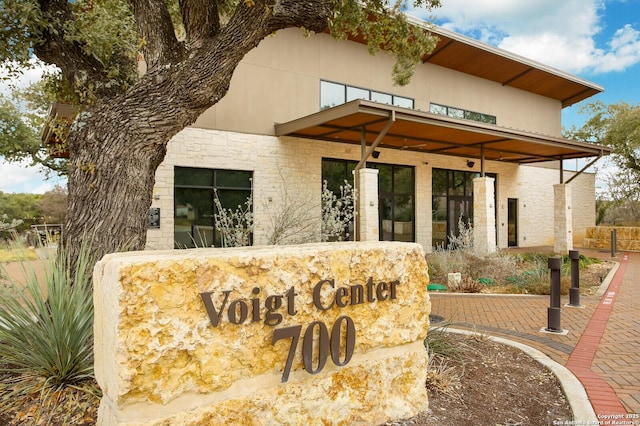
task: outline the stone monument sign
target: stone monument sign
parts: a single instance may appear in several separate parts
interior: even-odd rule
[[[427,292],[428,276],[422,246],[412,243],[354,242],[285,246],[133,252],[106,255],[95,267],[94,276],[96,378],[103,392],[99,413],[99,425],[272,425],[379,424],[388,420],[412,416],[428,408],[425,386],[427,355],[423,342],[428,329],[430,304]]]

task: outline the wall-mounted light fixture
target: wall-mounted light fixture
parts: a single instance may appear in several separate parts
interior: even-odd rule
[[[380,153],[381,152],[373,150],[375,151],[372,152],[372,157],[375,159],[379,158],[380,154]]]
[[[467,160],[467,165],[469,168],[473,168],[475,164],[475,162],[470,160]]]

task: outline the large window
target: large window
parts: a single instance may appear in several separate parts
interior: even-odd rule
[[[449,244],[449,237],[459,235],[461,225],[467,226],[473,224],[473,179],[479,177],[480,173],[453,170],[433,169],[432,174],[432,244],[434,248],[446,248]],[[497,178],[495,174],[486,174],[487,177]]]
[[[452,107],[431,103],[430,106],[430,112],[435,114],[448,116],[450,117],[471,120],[491,124],[496,124],[497,122],[496,117],[488,114],[480,113],[466,110],[458,108]]]
[[[222,242],[220,234],[215,228],[215,217],[214,190],[216,191],[222,207],[229,209],[235,209],[239,206],[246,207],[246,203],[251,194],[252,172],[244,171],[175,167],[174,184],[174,247],[183,248],[221,246]]]
[[[395,95],[338,83],[326,81],[320,81],[320,109],[322,110],[346,103],[356,99],[362,99],[413,109],[414,107],[414,100],[410,98]]]
[[[415,175],[413,167],[407,166],[373,163],[368,163],[366,167],[378,169],[379,213],[379,219],[380,239],[388,241],[415,241],[415,207],[414,203]],[[356,161],[329,159],[322,159],[322,179],[327,181],[328,188],[336,193],[345,180],[350,183],[354,182],[352,172],[357,164]]]
[[[373,163],[367,166],[379,170],[378,179],[379,203],[379,217],[380,241],[398,241],[411,242],[415,240],[415,236],[414,175],[414,167]]]

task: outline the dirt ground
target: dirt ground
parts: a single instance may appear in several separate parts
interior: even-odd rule
[[[7,274],[19,283],[25,284],[25,276],[23,268],[29,273],[32,271],[37,275],[38,282],[42,284],[42,289],[45,289],[45,277],[44,262],[47,260],[38,259],[36,260],[31,260],[25,261],[23,266],[20,262],[14,262],[2,263],[0,271],[1,272],[3,268]]]
[[[558,381],[552,373],[532,358],[516,348],[494,342],[484,337],[458,336],[460,351],[458,355],[436,364],[438,370],[445,371],[445,378],[439,378],[434,374],[430,374],[427,381],[427,387],[429,402],[429,411],[409,419],[387,422],[385,426],[407,426],[411,425],[432,426],[450,425],[531,426],[548,425],[572,420],[572,413]]]

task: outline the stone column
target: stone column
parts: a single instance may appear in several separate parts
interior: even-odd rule
[[[356,241],[379,241],[378,192],[378,169],[361,168],[356,173],[357,202],[356,219]]]
[[[473,184],[474,208],[473,214],[474,216],[474,228],[473,232],[474,242],[474,250],[480,254],[492,253],[496,251],[495,203],[495,179],[488,177],[474,178]]]
[[[554,187],[554,251],[560,254],[564,254],[573,249],[572,214],[571,209],[572,199],[570,186],[563,184],[556,184]]]

